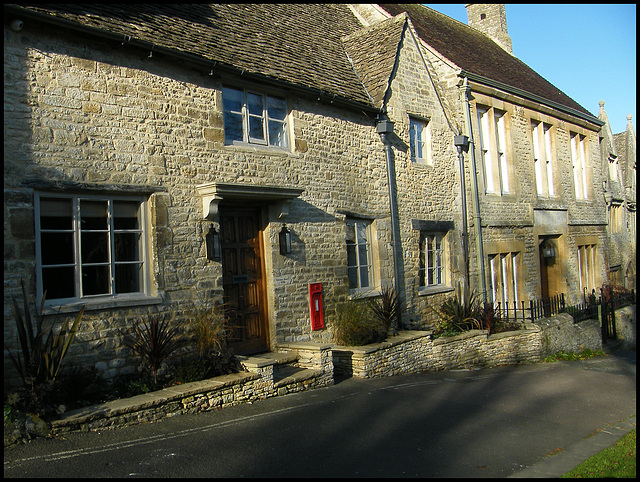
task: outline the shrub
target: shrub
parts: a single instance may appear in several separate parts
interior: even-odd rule
[[[21,354],[19,352],[14,355],[5,344],[6,349],[13,364],[19,373],[25,386],[29,386],[33,389],[37,385],[48,383],[55,381],[69,348],[74,341],[85,307],[81,308],[71,325],[68,318],[59,326],[53,321],[49,326],[45,326],[45,315],[43,314],[46,295],[46,290],[43,296],[36,320],[36,329],[34,333],[31,314],[24,284],[21,279],[24,318],[20,311],[16,298],[12,296]]]
[[[358,346],[376,342],[386,337],[386,331],[384,323],[378,318],[374,317],[368,304],[357,300],[341,303],[336,310],[336,316],[334,324],[334,335],[337,343],[349,346]]]
[[[381,296],[369,299],[369,307],[373,315],[383,326],[383,341],[390,331],[396,332],[401,325],[401,317],[405,307],[404,301],[395,289],[386,287],[381,290]]]
[[[142,357],[152,370],[154,378],[154,383],[157,384],[157,374],[162,364],[173,356],[177,350],[183,346],[182,340],[178,339],[176,328],[169,326],[169,322],[165,318],[158,315],[151,315],[147,321],[140,322],[133,327],[134,332],[132,338],[125,338],[125,343],[129,348]]]
[[[472,292],[462,300],[458,294],[452,298],[448,299],[442,303],[440,310],[433,310],[441,321],[434,333],[436,335],[452,335],[473,329],[482,329],[486,326],[483,321],[483,308],[479,296],[474,292]],[[495,316],[487,309],[485,316],[490,317]]]

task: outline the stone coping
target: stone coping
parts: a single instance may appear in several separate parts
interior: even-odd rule
[[[72,424],[79,424],[100,418],[108,418],[154,407],[176,400],[180,400],[186,397],[235,385],[259,378],[258,374],[247,372],[240,372],[219,376],[214,378],[172,386],[156,391],[85,407],[67,412],[60,418],[52,422],[52,428]]]

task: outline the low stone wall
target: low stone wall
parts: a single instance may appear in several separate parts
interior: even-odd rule
[[[442,337],[432,340],[431,332],[423,331],[402,332],[384,342],[358,347],[333,346],[334,369],[336,374],[364,378],[382,377],[416,372],[492,366],[541,361],[542,339],[540,327],[529,325],[527,329],[487,336],[487,331],[474,330],[451,337]]]
[[[143,422],[151,422],[181,414],[208,411],[329,385],[333,384],[333,366],[326,374],[321,365],[313,365],[317,361],[329,365],[331,351],[329,346],[292,347],[280,356],[273,354],[246,358],[241,362],[247,371],[184,384],[145,394],[70,411],[58,420],[52,422],[52,432],[57,433],[76,431],[86,431],[127,426]],[[301,366],[291,373],[285,371],[284,376],[278,377],[278,365],[287,365],[292,362]]]
[[[594,350],[598,350],[602,349],[602,336],[600,322],[598,319],[589,319],[578,323],[574,323],[572,316],[566,313],[561,313],[552,317],[539,320],[535,322],[541,329],[543,333],[543,356],[547,356],[561,351],[566,352],[580,352],[586,349]]]
[[[637,334],[636,321],[636,305],[631,305],[626,307],[616,310],[615,315],[615,319],[617,339],[622,341],[622,348],[625,350],[636,351],[636,338]]]

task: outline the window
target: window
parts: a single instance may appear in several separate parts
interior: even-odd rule
[[[489,256],[490,279],[492,296],[494,302],[509,303],[519,303],[519,253],[497,253]]]
[[[581,291],[591,293],[592,290],[596,288],[595,275],[596,245],[591,244],[587,245],[579,245],[577,251],[580,289]]]
[[[373,288],[373,272],[371,250],[371,227],[369,221],[357,220],[346,220],[347,237],[346,235],[348,272],[350,289],[355,290],[362,289]]]
[[[621,204],[612,204],[610,210],[610,229],[611,233],[618,233],[622,232],[623,223],[622,216],[623,213]]]
[[[445,274],[445,261],[444,234],[440,233],[432,233],[421,231],[420,235],[419,254],[419,287],[429,287],[446,285],[447,280]]]
[[[414,118],[410,118],[410,147],[411,161],[414,162],[432,165],[433,163],[431,153],[431,131],[430,124],[425,121],[418,120]]]
[[[575,192],[576,199],[588,200],[587,187],[586,150],[585,149],[585,136],[575,133],[570,133],[571,151],[572,162]]]
[[[493,108],[477,106],[478,123],[482,160],[484,168],[485,184],[485,192],[495,194],[508,194],[510,190],[507,149],[505,119],[506,113]]]
[[[551,126],[545,123],[536,121],[532,121],[532,130],[536,187],[538,197],[551,198],[555,196],[552,158],[551,139]]]
[[[284,99],[252,91],[223,87],[223,105],[225,140],[225,144],[234,144],[239,143],[273,146],[288,148],[287,131],[287,107]]]
[[[116,296],[145,292],[145,237],[143,215],[143,201],[139,198],[87,196],[67,196],[41,193],[37,197],[36,227],[38,235],[37,248],[39,276],[39,293],[46,291],[46,301],[71,302],[94,297]]]

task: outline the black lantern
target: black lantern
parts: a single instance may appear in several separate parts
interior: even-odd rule
[[[541,244],[542,254],[543,258],[552,259],[550,258],[555,258],[556,255],[554,246],[553,245],[550,241],[546,240]]]
[[[212,226],[211,226],[206,236],[206,249],[207,259],[217,261],[221,259],[221,246],[220,235],[216,229]]]
[[[284,223],[279,234],[279,240],[280,254],[285,255],[292,253],[291,238],[291,233]]]

